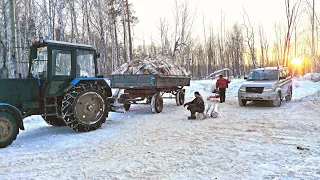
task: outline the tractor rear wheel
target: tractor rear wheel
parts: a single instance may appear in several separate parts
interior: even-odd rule
[[[12,114],[8,112],[4,111],[3,111],[1,112],[0,113],[0,148],[2,148],[6,147],[12,143],[16,138],[19,132],[19,128],[16,120]]]
[[[90,131],[95,130],[101,127],[101,124],[105,122],[108,115],[108,110],[107,103],[108,103],[105,97],[103,88],[97,85],[93,84],[83,84],[81,85],[77,85],[70,89],[65,95],[62,104],[62,112],[64,120],[68,126],[69,126],[74,130],[78,132],[86,132]]]

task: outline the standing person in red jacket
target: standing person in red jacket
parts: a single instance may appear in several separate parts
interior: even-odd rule
[[[228,87],[228,83],[230,83],[230,81],[224,78],[223,79],[223,75],[220,75],[218,80],[216,82],[216,88],[219,88],[220,104],[221,103],[225,102],[225,96],[226,88]]]

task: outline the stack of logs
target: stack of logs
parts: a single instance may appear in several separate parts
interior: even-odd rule
[[[152,59],[136,60],[125,63],[120,66],[117,70],[112,73],[112,75],[129,75],[148,74],[155,74],[171,76],[189,76],[190,74],[191,73],[187,72],[185,68],[174,65],[169,59],[163,59],[160,58],[156,59]]]

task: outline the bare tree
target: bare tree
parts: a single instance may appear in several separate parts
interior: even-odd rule
[[[8,78],[9,74],[8,73],[9,71],[7,65],[7,49],[6,45],[7,33],[7,17],[5,9],[7,9],[7,1],[2,1],[2,18],[3,18],[1,31],[0,42],[2,46],[2,68],[0,70],[0,78]]]
[[[191,38],[194,20],[195,20],[195,14],[191,12],[189,4],[190,3],[186,0],[179,4],[177,0],[175,0],[174,9],[175,28],[174,37],[174,45],[172,53],[173,59],[176,59],[176,52],[179,56],[179,57],[176,62],[176,63],[181,65],[183,66],[187,66],[189,65],[190,53],[191,48],[188,48],[189,44],[191,44],[192,39]]]
[[[126,0],[126,5],[127,21],[128,36],[129,50],[129,55],[131,60],[132,56],[132,42],[131,27],[130,22],[131,22],[130,18],[131,14],[130,16],[130,11],[129,7],[128,0]]]
[[[168,55],[168,54],[170,50],[170,46],[168,38],[168,33],[169,25],[165,18],[160,18],[159,21],[158,29],[160,32],[161,48],[161,53],[163,56]]]
[[[10,20],[11,34],[10,32],[11,37],[10,46],[10,55],[11,59],[10,63],[11,65],[9,69],[9,75],[10,77],[14,77],[16,76],[17,66],[17,45],[16,36],[15,19],[15,11],[14,4],[15,6],[14,0],[9,0],[9,4]]]
[[[269,65],[268,50],[269,44],[268,46],[268,41],[266,35],[266,34],[262,25],[261,23],[259,26],[259,33],[260,43],[261,59],[261,63],[260,61],[261,66]]]
[[[299,13],[299,9],[301,2],[301,0],[294,0],[297,2],[294,2],[292,8],[291,5],[292,0],[285,0],[286,13],[287,21],[287,30],[285,38],[283,55],[283,59],[282,64],[288,66],[288,59],[290,47],[290,43],[293,30],[292,26],[296,23],[296,20]]]
[[[245,9],[243,7],[244,14],[242,15],[243,17],[244,22],[243,25],[245,29],[246,36],[245,41],[246,42],[249,49],[249,53],[251,57],[252,62],[254,67],[257,68],[258,66],[255,53],[255,38],[254,29],[251,22],[249,17]]]

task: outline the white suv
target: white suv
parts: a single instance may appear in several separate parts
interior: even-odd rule
[[[290,101],[292,98],[292,79],[289,73],[288,68],[280,66],[282,67],[271,67],[259,68],[252,71],[248,76],[245,81],[241,86],[238,91],[238,101],[240,106],[246,106],[247,101],[270,101],[273,106],[277,107],[281,106],[281,101],[284,97],[286,101]]]

